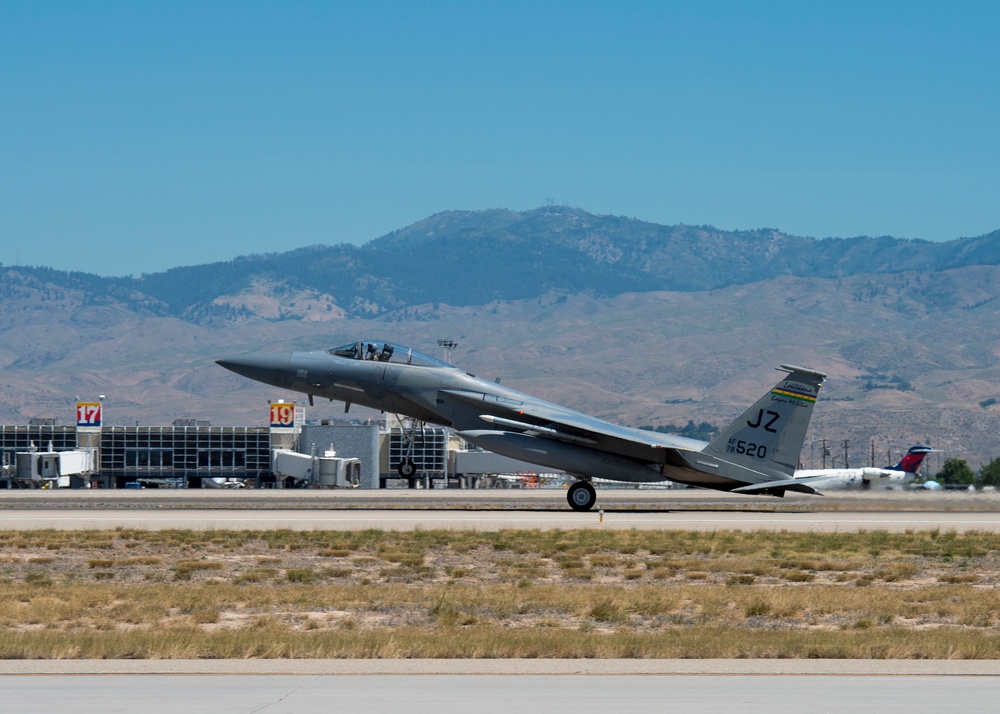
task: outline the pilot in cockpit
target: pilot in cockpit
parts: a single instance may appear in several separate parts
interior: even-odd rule
[[[377,345],[373,343],[368,343],[364,359],[374,361],[379,361],[379,353]]]

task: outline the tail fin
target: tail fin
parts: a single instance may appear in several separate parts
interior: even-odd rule
[[[917,473],[920,466],[926,455],[934,451],[931,447],[923,446],[912,446],[896,465],[884,467],[888,470],[902,471],[906,473]]]
[[[721,459],[740,468],[738,479],[750,483],[791,478],[797,466],[811,415],[821,385],[826,374],[794,366],[781,365],[779,369],[790,373],[706,446],[702,453],[711,453]],[[744,468],[757,474],[745,472]],[[761,473],[766,474],[766,478],[761,478]]]

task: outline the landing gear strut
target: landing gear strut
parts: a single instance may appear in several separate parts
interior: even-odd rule
[[[569,489],[567,495],[567,499],[570,506],[573,510],[580,511],[587,511],[592,509],[596,502],[596,492],[593,486],[587,481],[576,481]]]
[[[406,427],[402,427],[402,437],[406,447],[405,452],[401,460],[397,465],[397,472],[400,477],[408,479],[410,483],[410,488],[414,488],[416,484],[413,479],[416,474],[416,464],[412,455],[414,444],[417,438],[417,430],[420,429],[422,439],[423,433],[424,422],[418,422],[414,420],[409,420]],[[402,426],[403,422],[397,414],[396,418]]]

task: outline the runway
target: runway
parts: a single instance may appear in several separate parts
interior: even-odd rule
[[[607,712],[659,712],[710,713],[733,710],[748,714],[800,714],[804,711],[829,712],[840,711],[908,714],[957,710],[970,714],[995,712],[997,677],[987,676],[753,676],[685,675],[651,676],[605,675],[380,675],[280,675],[259,677],[219,674],[215,675],[131,676],[3,676],[3,711],[26,713],[68,710],[81,714],[121,711],[154,714],[179,712],[222,714],[234,713],[362,711],[374,714],[406,712],[436,714],[535,712],[547,714],[603,714]]]
[[[423,675],[461,676],[475,675],[594,676],[756,675],[862,676],[875,675],[922,676],[1000,676],[1000,660],[954,660],[788,659],[441,659],[212,659],[208,660],[174,659],[81,660],[75,659],[45,660],[0,660],[0,675],[207,675],[364,676]]]
[[[141,711],[145,714],[173,713],[278,712],[322,713],[337,710],[392,714],[402,711],[440,714],[530,712],[569,714],[616,712],[712,712],[734,710],[751,714],[799,714],[803,711],[845,711],[907,714],[957,709],[972,714],[995,712],[995,693],[1000,677],[1000,662],[939,660],[544,660],[241,660],[64,660],[0,661],[0,683],[5,695],[0,710],[39,714],[69,708],[79,714],[96,714],[109,711]]]
[[[599,490],[600,510],[581,513],[568,509],[563,490],[532,490],[232,491],[190,490],[108,491],[0,491],[0,529],[107,529],[354,530],[466,529],[488,531],[511,529],[569,529],[774,530],[832,532],[932,530],[1000,532],[1000,494],[928,493],[847,494],[828,497],[750,497],[700,490],[667,491]]]
[[[179,529],[206,530],[263,530],[280,529],[303,530],[403,530],[426,529],[497,531],[515,529],[613,529],[722,531],[726,530],[749,531],[782,530],[798,532],[857,532],[862,530],[896,532],[935,530],[961,532],[973,531],[1000,532],[1000,513],[966,512],[832,512],[800,513],[712,512],[596,512],[424,510],[403,509],[383,510],[256,509],[252,510],[192,509],[161,510],[133,508],[129,509],[68,509],[0,510],[0,530],[56,529],[61,530],[132,528],[146,530]]]
[[[759,496],[742,496],[697,489],[681,490],[598,489],[599,510],[581,513],[568,509],[563,489],[510,490],[246,490],[234,491],[153,489],[140,491],[90,490],[0,490],[0,529],[25,530],[47,528],[62,530],[130,528],[146,529],[317,530],[393,530],[434,529],[496,531],[508,529],[573,529],[577,528],[701,530],[776,530],[830,532],[933,530],[1000,532],[1000,494],[892,492],[843,494],[824,497],[794,495],[782,499]]]
[[[257,509],[268,508],[309,509],[524,510],[568,510],[565,488],[539,489],[262,489],[232,490],[198,489],[154,489],[132,490],[99,489],[59,490],[50,489],[0,490],[0,509],[65,508],[152,508],[161,509],[184,508]],[[767,496],[733,494],[702,489],[660,489],[598,488],[598,507],[610,511],[709,511],[722,510],[780,512],[851,511],[1000,511],[1000,492],[939,492],[917,491],[835,492],[821,496],[788,493],[783,499]]]

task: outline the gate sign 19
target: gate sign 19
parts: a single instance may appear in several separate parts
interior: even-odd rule
[[[280,403],[270,403],[270,424],[271,428],[290,428],[294,427],[294,403],[280,402]]]
[[[99,402],[78,402],[76,406],[77,418],[77,427],[100,427],[102,423],[102,404]]]

